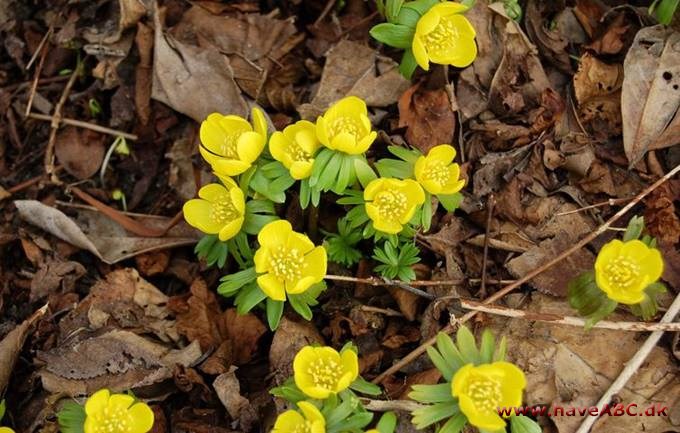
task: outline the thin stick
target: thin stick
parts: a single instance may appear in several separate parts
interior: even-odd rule
[[[619,219],[637,204],[641,200],[680,171],[680,166],[679,164],[665,175],[640,193],[635,197],[595,231],[586,236],[580,241],[560,254],[550,261],[530,272],[518,280],[506,286],[483,301],[484,304],[490,304],[495,302],[541,273],[555,265],[562,262],[566,258],[573,253],[589,243],[605,231],[608,227]],[[436,337],[432,337],[374,379],[372,383],[380,383],[388,376],[398,371],[424,353],[428,347],[436,342]],[[458,325],[465,323],[476,315],[477,311],[470,311],[459,319],[443,328],[441,332],[451,333],[456,329]]]
[[[566,316],[550,313],[533,312],[529,311],[514,309],[498,305],[486,305],[480,302],[461,299],[461,307],[468,310],[483,312],[499,316],[509,317],[553,324],[559,324],[580,327],[584,327],[586,321],[579,317]],[[680,331],[680,323],[660,323],[603,321],[594,324],[593,328],[640,332],[665,331],[669,332]]]
[[[47,54],[47,50],[43,47],[39,50],[36,50],[36,54],[40,54],[40,60],[36,69],[33,82],[32,81],[31,86],[24,115],[26,116],[30,113],[35,95],[37,90],[38,82],[40,81],[40,77]]]
[[[393,410],[406,412],[410,412],[427,407],[427,406],[411,400],[380,400],[361,398],[361,400],[365,408],[372,411],[384,412]]]
[[[326,16],[331,10],[334,5],[336,1],[334,0],[328,0],[324,8],[319,16],[315,21],[313,24],[313,27],[317,27],[320,23]]]
[[[133,141],[138,139],[137,135],[117,130],[91,123],[74,119],[66,118],[61,118],[59,121],[63,124],[87,129],[116,137],[120,136]],[[36,113],[29,113],[28,117],[33,119],[52,122],[54,118],[53,116]]]
[[[381,278],[375,277],[362,278],[329,274],[324,277],[325,279],[335,281],[351,282],[373,286],[385,286],[396,285],[393,280],[386,280]],[[481,278],[472,278],[468,279],[431,280],[415,280],[408,283],[413,287],[424,286],[455,286],[465,284],[481,284]],[[488,279],[486,284],[510,284],[515,282],[517,280],[506,280]]]
[[[623,198],[618,198],[616,199],[609,199],[609,200],[597,203],[577,209],[558,213],[554,216],[562,216],[581,212],[587,210],[608,205],[612,206],[626,202],[629,199]]]
[[[72,73],[65,87],[59,100],[55,106],[51,122],[51,129],[45,153],[44,162],[45,173],[50,177],[50,181],[56,183],[60,183],[54,169],[54,148],[56,140],[56,136],[60,123],[62,110],[65,103],[79,73],[80,68],[76,67]]]
[[[480,297],[487,297],[486,285],[486,281],[488,258],[488,253],[490,234],[490,229],[493,215],[493,211],[495,206],[495,199],[493,194],[490,194],[487,200],[487,215],[485,235],[483,251],[481,286],[479,292],[478,291]]]
[[[359,308],[363,311],[372,312],[385,315],[391,317],[403,317],[403,314],[395,310],[387,308],[380,308],[371,306],[363,305]]]
[[[655,331],[650,335],[637,352],[625,365],[625,367],[616,379],[610,386],[597,403],[597,407],[602,407],[605,403],[609,403],[614,395],[620,391],[630,379],[634,375],[663,335],[664,331]],[[680,294],[678,294],[669,308],[660,321],[660,323],[671,323],[680,311]],[[589,415],[581,424],[576,433],[587,433],[596,421],[598,417]]]
[[[30,70],[31,67],[42,50],[52,33],[54,28],[53,26],[50,26],[48,30],[44,36],[41,40],[36,50],[27,64],[25,68],[26,71]]]
[[[34,185],[39,183],[46,175],[42,174],[27,180],[7,189],[8,193],[15,194]],[[63,167],[59,165],[55,167],[55,173],[58,173]]]

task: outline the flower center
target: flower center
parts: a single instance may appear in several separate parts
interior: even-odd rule
[[[125,408],[119,407],[117,408],[105,407],[99,417],[95,430],[98,433],[127,433],[132,431],[132,425],[133,421],[132,417]]]
[[[293,161],[297,161],[304,162],[312,160],[312,155],[304,150],[297,142],[293,141],[291,145],[289,146],[288,151],[293,160]]]
[[[348,133],[355,137],[359,137],[362,130],[362,128],[357,119],[347,116],[342,116],[337,118],[332,121],[329,128],[332,137],[344,132]]]
[[[634,283],[640,274],[640,266],[626,257],[617,257],[606,265],[604,269],[609,280],[613,284],[622,288],[626,288]]]
[[[296,248],[288,249],[283,246],[280,246],[271,253],[270,263],[271,271],[277,279],[285,281],[296,281],[300,279],[302,275],[302,270],[304,263],[304,258],[302,253]]]
[[[445,185],[449,182],[450,176],[450,172],[446,164],[441,161],[433,161],[428,163],[426,169],[424,173],[424,178],[427,180],[432,180],[441,185]]]
[[[442,17],[435,29],[423,37],[423,42],[428,51],[444,52],[453,49],[459,37],[459,32],[452,20],[448,19],[448,17]]]
[[[377,194],[377,195],[373,202],[377,207],[381,217],[388,220],[397,220],[401,217],[405,210],[407,205],[407,198],[405,194],[397,190],[386,190]]]
[[[332,359],[319,358],[311,362],[307,371],[310,374],[315,385],[329,390],[334,390],[338,382],[343,375],[343,368],[339,363]]]
[[[244,131],[225,132],[224,136],[223,141],[220,148],[220,155],[227,158],[232,159],[239,159],[237,149],[237,144],[238,140]]]
[[[470,380],[466,394],[472,399],[474,404],[478,411],[483,412],[496,412],[497,409],[502,399],[501,383],[498,380],[486,377],[477,377]]]
[[[216,223],[220,224],[224,224],[231,221],[235,220],[239,216],[237,211],[229,196],[221,196],[219,199],[212,203],[211,211],[210,215],[210,219]]]
[[[291,433],[307,433],[311,432],[312,422],[308,420],[303,421],[305,422],[299,423],[293,428]]]

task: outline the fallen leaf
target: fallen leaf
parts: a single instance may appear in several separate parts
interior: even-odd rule
[[[83,36],[88,42],[103,45],[114,43],[118,41],[122,36],[124,30],[135,26],[139,20],[151,11],[151,0],[119,0],[112,2],[114,6],[108,9],[111,13],[101,21],[98,21],[98,26],[83,30]]]
[[[531,154],[531,146],[527,145],[507,152],[499,153],[488,153],[480,159],[481,167],[473,174],[473,192],[476,197],[481,198],[492,192],[500,190],[504,182],[509,180],[514,176],[514,172],[520,169],[521,165],[520,161],[526,161]]]
[[[160,251],[155,251],[138,255],[135,258],[136,265],[140,273],[146,276],[152,276],[164,272],[169,264],[170,254],[168,250],[158,250]]]
[[[11,330],[0,342],[0,394],[4,394],[6,388],[12,375],[14,365],[19,357],[25,341],[29,334],[33,325],[49,310],[46,304],[18,326]]]
[[[387,287],[388,291],[395,300],[400,310],[407,320],[412,321],[416,319],[417,315],[416,315],[419,305],[420,297],[417,295],[400,288],[394,287]]]
[[[22,219],[73,245],[90,252],[108,264],[113,264],[141,253],[193,244],[198,241],[198,233],[183,222],[181,222],[168,231],[166,237],[143,237],[131,236],[118,224],[99,212],[86,208],[80,207],[76,210],[77,216],[75,221],[56,208],[51,207],[34,200],[16,200],[14,203]],[[156,216],[136,216],[137,222],[152,229],[161,230],[166,228],[170,219]]]
[[[543,57],[547,59],[558,68],[565,73],[572,73],[571,61],[567,49],[569,41],[561,35],[557,28],[552,29],[549,25],[550,21],[557,13],[562,12],[565,8],[565,1],[563,0],[548,2],[537,0],[529,0],[525,7],[525,19],[527,34],[538,47]]]
[[[35,302],[43,299],[54,291],[61,287],[63,290],[56,295],[61,295],[73,291],[76,281],[88,272],[83,265],[74,261],[66,261],[50,258],[43,262],[36,273],[31,282],[30,301]]]
[[[229,371],[218,376],[213,383],[213,387],[218,397],[226,409],[232,419],[238,422],[243,431],[250,431],[252,427],[258,420],[258,416],[255,410],[247,399],[240,394],[240,384],[234,373],[236,368],[232,367]]]
[[[624,77],[621,104],[622,110],[624,149],[631,168],[649,151],[664,148],[680,143],[680,117],[677,112],[680,106],[680,33],[662,25],[641,29],[637,34],[633,44],[627,54],[624,63]]]
[[[664,183],[649,194],[644,200],[646,207],[644,214],[645,224],[650,234],[658,238],[659,242],[663,244],[674,245],[680,243],[680,220],[674,202],[679,197],[678,193],[673,191],[670,183]]]
[[[410,83],[399,74],[397,64],[392,60],[381,56],[373,49],[355,42],[343,40],[325,53],[327,58],[318,90],[311,102],[298,107],[298,111],[303,119],[309,119],[314,120],[326,110],[331,104],[348,95],[356,96],[365,100],[368,106],[383,107],[393,104],[408,87]]]
[[[444,89],[430,90],[423,88],[420,84],[416,84],[404,92],[399,99],[398,107],[399,111],[399,127],[407,127],[405,138],[410,145],[415,147],[424,153],[436,145],[452,143],[456,128],[456,115],[452,108],[456,102],[450,100],[448,92]]]
[[[623,81],[623,67],[619,64],[607,64],[587,53],[581,57],[578,71],[573,79],[575,96],[578,102],[580,120],[583,125],[587,125],[590,132],[604,139],[622,134],[621,115],[621,89]]]
[[[98,172],[103,160],[106,149],[104,143],[105,136],[87,129],[81,129],[74,127],[68,126],[59,130],[56,137],[55,146],[55,154],[60,163],[68,173],[81,180],[87,179]]]
[[[291,376],[293,372],[292,367],[294,357],[301,348],[308,345],[324,345],[323,339],[316,329],[311,323],[305,322],[295,322],[288,319],[284,316],[274,334],[271,345],[269,355],[270,368],[275,374],[275,383],[281,383]]]
[[[194,343],[180,350],[174,350],[128,331],[120,330],[113,330],[103,334],[65,344],[46,352],[39,352],[36,358],[45,364],[39,372],[43,387],[53,393],[62,392],[71,396],[89,395],[98,389],[107,388],[114,392],[119,392],[152,385],[172,377],[175,364],[189,366],[198,360],[202,354],[198,343]]]

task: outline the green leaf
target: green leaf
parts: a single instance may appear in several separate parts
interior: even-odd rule
[[[623,236],[623,241],[626,242],[633,240],[638,239],[642,233],[645,227],[644,218],[639,216],[633,216],[630,220]]]
[[[375,173],[368,164],[364,157],[357,157],[359,158],[354,158],[353,162],[355,173],[359,181],[364,189],[372,181],[376,179],[377,177]]]
[[[389,23],[380,23],[372,28],[369,33],[375,39],[390,46],[397,48],[407,49],[411,47],[413,36],[414,38],[414,29],[405,25]]]
[[[466,326],[461,326],[458,330],[456,336],[456,343],[463,359],[468,363],[479,364],[480,358],[479,352],[476,345],[476,341],[474,336]]]
[[[381,433],[392,433],[396,430],[397,418],[395,413],[390,411],[391,412],[385,412],[381,417],[376,426],[376,429]]]
[[[281,219],[275,215],[250,214],[246,216],[243,227],[242,226],[242,231],[248,234],[257,235],[261,231],[263,227],[269,223]]]
[[[330,190],[336,183],[338,175],[342,168],[342,164],[344,159],[344,154],[341,152],[334,152],[331,158],[326,167],[325,171],[320,175],[319,180],[317,184],[317,189],[325,192]]]
[[[310,309],[309,305],[305,302],[304,298],[299,295],[289,294],[288,296],[288,300],[292,308],[302,317],[309,322],[313,316],[312,310]]]
[[[511,433],[541,433],[542,429],[535,421],[528,417],[521,415],[514,415],[510,417]]]
[[[399,71],[402,76],[409,80],[411,79],[418,65],[416,61],[415,57],[411,49],[406,49],[402,57],[401,61],[399,65]]]
[[[362,429],[372,421],[373,417],[373,413],[367,412],[362,413],[358,413],[346,419],[339,427],[340,431],[352,431]],[[333,430],[329,429],[327,433],[335,433]]]
[[[254,267],[232,274],[227,275],[221,278],[221,283],[217,288],[218,293],[226,297],[233,296],[233,294],[244,286],[256,280],[257,274]]]
[[[433,211],[432,204],[432,200],[430,194],[426,192],[425,195],[425,200],[421,212],[421,223],[424,232],[428,232],[430,228],[432,220]]]
[[[480,349],[480,358],[482,363],[492,363],[495,346],[495,339],[493,333],[488,329],[484,329],[481,340]]]
[[[502,361],[504,362],[507,351],[507,340],[505,336],[503,336],[500,341],[497,348],[493,358],[493,362]]]
[[[388,21],[392,22],[396,21],[402,7],[404,0],[388,0],[385,9],[385,15]]]
[[[654,7],[653,10],[654,15],[660,23],[667,25],[671,23],[673,17],[680,3],[680,0],[661,0],[658,6]]]
[[[326,167],[331,158],[335,155],[335,152],[329,149],[324,148],[315,156],[313,164],[312,173],[309,179],[309,185],[313,187],[317,184],[322,173],[326,172]]]
[[[416,11],[421,15],[423,15],[436,4],[440,1],[438,0],[416,0],[407,2],[402,6],[404,7],[412,9]]]
[[[0,400],[0,421],[2,421],[6,411],[6,403],[4,399],[2,400]]]
[[[412,390],[408,395],[412,399],[422,403],[437,403],[455,401],[454,397],[452,395],[451,386],[450,382],[433,385],[423,385],[417,384],[411,386]]]
[[[253,199],[246,202],[246,214],[250,213],[253,214],[258,213],[271,214],[275,214],[275,210],[273,202],[267,200]]]
[[[437,350],[430,346],[426,348],[428,356],[437,369],[442,373],[442,375],[447,382],[450,382],[455,372],[451,366],[442,356]]]
[[[379,173],[383,177],[392,177],[400,179],[407,179],[413,177],[413,165],[405,161],[390,159],[382,159],[374,163]]]
[[[416,29],[417,23],[421,16],[417,11],[411,8],[404,8],[402,7],[395,21],[398,25],[399,24]]]
[[[367,381],[360,376],[358,376],[355,380],[350,386],[351,389],[360,393],[368,395],[375,396],[382,394],[382,390],[379,386]]]
[[[266,294],[262,291],[256,283],[251,283],[244,287],[235,298],[234,302],[237,307],[237,312],[241,315],[248,313],[251,309],[267,298]]]
[[[332,409],[325,415],[328,430],[335,428],[340,427],[345,421],[347,417],[351,415],[355,408],[355,402],[352,401],[352,399],[347,399],[342,401],[342,403],[336,407]]]
[[[447,362],[450,364],[451,368],[454,372],[463,367],[466,363],[462,356],[449,335],[443,332],[439,332],[436,337],[437,347],[439,351]]]
[[[616,301],[611,300],[607,298],[607,299],[595,312],[588,315],[584,328],[586,330],[588,330],[599,321],[606,317],[614,311],[618,305]]]
[[[423,429],[433,424],[442,420],[456,415],[460,413],[458,403],[445,402],[443,403],[437,403],[422,409],[418,409],[413,412],[413,417],[412,422],[417,429]]]
[[[277,397],[282,398],[292,403],[296,403],[299,401],[306,400],[307,396],[297,387],[292,377],[278,387],[272,388],[269,392],[273,395]]]
[[[337,194],[342,194],[348,186],[350,184],[350,180],[354,171],[353,157],[348,155],[343,155],[341,159],[341,167],[337,175],[335,184],[331,190]]]
[[[467,423],[467,417],[462,413],[458,413],[458,414],[448,419],[447,421],[437,433],[459,433]]]
[[[268,323],[271,330],[276,330],[278,326],[283,313],[284,305],[284,301],[277,301],[267,297],[266,304],[266,314]]]
[[[306,209],[310,202],[311,194],[311,190],[308,179],[301,180],[300,187],[299,201],[302,209]]]
[[[83,433],[86,414],[83,406],[71,401],[69,401],[63,405],[63,407],[58,411],[57,416],[59,427],[59,431],[63,433]]]
[[[438,200],[447,211],[452,212],[456,210],[459,206],[463,199],[463,195],[459,192],[451,195],[437,195]]]

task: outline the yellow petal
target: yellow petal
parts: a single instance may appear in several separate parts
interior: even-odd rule
[[[257,273],[266,273],[269,269],[269,263],[270,257],[269,248],[265,247],[261,247],[254,253],[254,258],[255,268]]]
[[[454,181],[451,181],[444,186],[441,191],[440,194],[449,195],[454,194],[462,190],[465,185],[465,180],[458,180]],[[427,190],[430,192],[432,191]]]
[[[427,155],[428,160],[432,160],[439,161],[447,165],[451,163],[455,157],[456,153],[455,148],[447,144],[441,144],[443,145],[438,145],[431,148]]]
[[[377,220],[373,220],[373,225],[376,230],[389,234],[397,234],[402,231],[403,227],[399,222],[391,220],[385,220],[379,219]]]
[[[439,3],[430,8],[439,15],[443,17],[462,13],[468,10],[468,7],[459,3],[450,1]]]
[[[422,179],[424,180],[420,180],[420,184],[421,184],[423,188],[431,194],[436,195],[444,192],[441,184],[438,182],[434,180],[430,179]]]
[[[122,409],[126,409],[130,407],[134,401],[134,397],[126,394],[114,394],[109,397],[108,407],[114,410]]]
[[[311,286],[317,282],[314,277],[310,276],[305,276],[292,283],[286,281],[285,288],[287,293],[294,294],[299,294],[303,293],[308,290]]]
[[[463,15],[456,15],[454,16],[450,16],[446,18],[456,29],[459,36],[469,39],[473,39],[477,36],[474,28],[468,19]]]
[[[605,266],[619,255],[622,247],[623,246],[623,242],[617,239],[614,239],[603,246],[600,250],[596,259],[595,264],[595,269],[603,269]]]
[[[237,142],[237,152],[241,161],[250,164],[256,160],[264,149],[265,141],[265,137],[255,132],[246,132],[241,134]]]
[[[378,178],[371,181],[366,187],[363,194],[364,200],[369,201],[374,199],[377,193],[385,188],[385,178]]]
[[[273,300],[278,301],[285,301],[286,299],[284,284],[270,273],[259,276],[257,279],[257,283],[260,288],[267,296]]]
[[[241,217],[229,222],[220,229],[219,234],[219,239],[224,242],[234,237],[239,233],[244,222],[244,217]]]
[[[225,130],[220,126],[219,122],[222,116],[216,112],[207,117],[201,124],[199,132],[199,137],[202,144],[210,151],[218,155],[222,155],[222,147],[225,140]]]
[[[650,248],[646,256],[640,261],[640,265],[643,271],[649,278],[649,282],[650,284],[657,281],[663,273],[664,269],[664,264],[662,256],[659,250],[655,248]]]
[[[417,180],[422,184],[422,182],[425,177],[427,162],[427,160],[425,156],[419,156],[414,165],[414,175]]]
[[[325,419],[319,409],[311,403],[306,401],[302,401],[297,403],[297,404],[305,418],[309,421],[315,422],[320,421],[325,424]]]
[[[403,225],[407,224],[413,217],[417,209],[417,206],[413,205],[408,208],[406,212],[405,211],[399,219],[399,223]]]
[[[273,133],[269,141],[269,149],[271,154],[273,158],[282,163],[286,168],[290,168],[293,161],[288,152],[288,149],[290,145],[289,139],[282,132],[278,131]]]
[[[216,172],[212,172],[222,183],[227,190],[230,190],[234,188],[238,188],[238,186],[236,182],[230,177],[221,173]]]
[[[136,403],[127,411],[133,420],[130,433],[146,433],[152,429],[154,422],[154,413],[148,405],[144,403]]]
[[[311,175],[313,167],[313,161],[297,161],[292,163],[289,167],[291,176],[292,177],[297,180],[306,179]]]
[[[218,234],[222,227],[223,226],[210,218],[212,210],[212,205],[207,201],[200,199],[193,199],[186,202],[183,206],[183,211],[184,217],[187,223],[192,226],[207,234]]]
[[[343,368],[349,373],[351,378],[350,383],[354,381],[358,377],[359,371],[358,356],[353,350],[347,349],[340,354]]]
[[[353,154],[361,154],[367,151],[370,147],[377,137],[377,132],[372,131],[367,135],[360,139],[356,145],[355,150]]]
[[[314,249],[314,243],[304,234],[292,231],[289,235],[287,240],[286,247],[288,249],[297,249],[301,254],[306,254]]]
[[[316,421],[314,422],[313,422],[311,427],[310,429],[310,433],[325,433],[326,429],[325,428],[325,421]]]
[[[209,184],[204,186],[199,190],[198,195],[201,198],[210,202],[214,202],[224,200],[224,196],[229,196],[228,190],[220,184],[213,183],[215,184]]]
[[[460,397],[463,393],[466,387],[472,373],[474,366],[473,364],[467,364],[457,370],[452,379],[452,395],[455,397]]]
[[[294,410],[289,410],[282,413],[278,416],[276,420],[273,428],[273,432],[280,433],[291,433],[297,430],[299,426],[304,425],[305,421],[304,417],[301,414]]]
[[[440,15],[434,7],[433,7],[422,16],[418,21],[416,25],[416,36],[424,36],[428,34],[434,30],[439,24],[441,18]]]
[[[341,99],[334,104],[329,110],[329,111],[333,110],[339,113],[346,115],[354,115],[367,114],[367,107],[365,102],[361,99],[355,96],[348,96]]]
[[[240,160],[230,159],[226,159],[222,158],[215,161],[211,164],[214,170],[219,173],[226,176],[235,176],[241,174],[250,168],[251,164]]]
[[[412,179],[407,179],[403,181],[404,183],[404,188],[403,190],[407,197],[408,202],[414,204],[420,205],[420,204],[424,203],[425,197],[424,192],[421,186],[417,182]]]
[[[230,190],[230,199],[232,204],[237,212],[241,215],[245,215],[245,197],[243,191],[239,187],[235,187]]]
[[[356,152],[357,143],[354,135],[347,132],[341,132],[331,138],[331,148],[350,154],[355,154],[361,152]]]
[[[88,416],[87,416],[85,420],[83,428],[84,432],[85,433],[98,433],[98,428],[100,424],[94,417]]]
[[[85,411],[88,416],[92,416],[101,412],[108,404],[110,393],[108,389],[101,389],[88,398],[85,404]]]
[[[462,395],[459,399],[459,404],[461,411],[467,418],[469,423],[477,428],[489,431],[504,431],[506,423],[497,413],[496,411],[484,412],[478,411],[474,405],[474,402],[466,395]]]
[[[0,433],[14,433],[16,432],[12,429],[8,427],[0,427]]]
[[[314,124],[308,121],[301,120],[294,125],[298,127],[294,139],[304,151],[312,155],[317,151],[320,146],[320,142],[317,138]]]
[[[267,137],[267,122],[265,118],[264,114],[257,106],[252,108],[251,116],[254,128],[254,131],[263,137]]]
[[[325,118],[322,116],[318,116],[316,124],[316,131],[317,137],[322,144],[327,147],[332,149],[329,137]]]
[[[304,260],[304,264],[302,269],[303,275],[314,277],[314,283],[320,282],[324,277],[327,271],[327,252],[323,246],[316,246],[312,251],[305,255]]]
[[[261,246],[266,246],[270,248],[274,248],[282,245],[286,245],[290,234],[292,233],[292,226],[287,220],[276,220],[265,225],[259,233],[258,236],[258,241]]]
[[[428,71],[429,69],[429,59],[427,51],[424,44],[417,33],[412,42],[412,51],[415,59],[417,63],[423,70]]]

